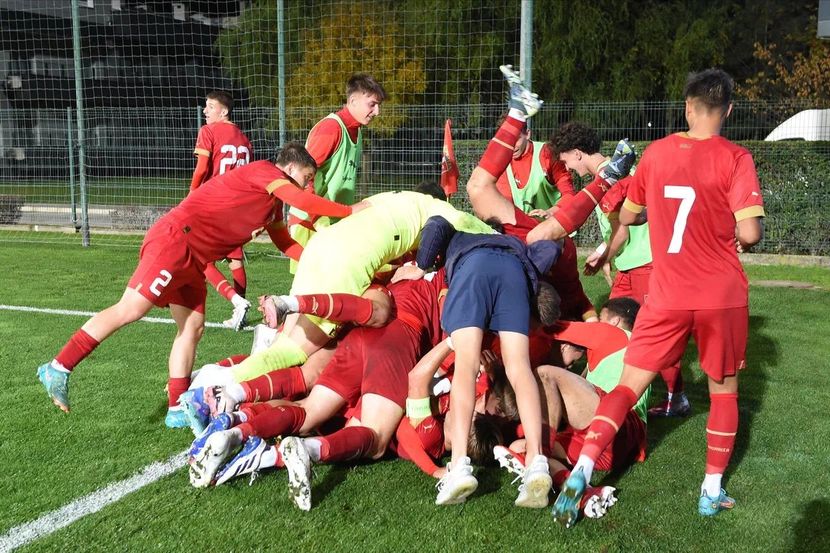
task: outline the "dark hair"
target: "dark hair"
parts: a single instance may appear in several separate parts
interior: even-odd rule
[[[555,288],[548,282],[540,280],[538,284],[538,291],[535,297],[535,301],[532,305],[533,313],[544,327],[552,325],[559,319],[561,312],[561,299]]]
[[[555,157],[558,158],[559,154],[572,150],[577,149],[589,155],[600,152],[601,142],[600,137],[596,131],[586,123],[578,122],[566,122],[553,132],[548,143]]]
[[[232,112],[234,103],[233,98],[230,93],[222,90],[213,90],[206,95],[206,99],[211,99],[216,101],[223,105],[228,111],[228,116]]]
[[[504,225],[498,217],[493,216],[488,218],[484,222],[499,234],[504,234]]]
[[[315,171],[318,169],[316,161],[309,153],[301,142],[293,141],[284,144],[282,148],[278,150],[275,156],[275,164],[282,166],[292,163],[305,167],[312,167]]]
[[[439,184],[435,180],[427,179],[420,182],[414,187],[414,191],[420,193],[428,195],[440,200],[444,201],[448,200],[446,194]]]
[[[507,378],[504,368],[500,366],[500,370],[493,371],[490,393],[496,398],[498,405],[498,411],[502,417],[510,421],[520,422],[519,411],[514,389]]]
[[[627,330],[632,330],[640,305],[637,301],[630,297],[619,297],[608,300],[601,308],[606,309],[612,314],[621,317]]]
[[[713,68],[696,73],[689,73],[684,88],[684,99],[693,100],[703,105],[709,111],[716,109],[726,112],[731,101],[734,86],[734,82],[731,76],[722,70]]]
[[[358,73],[351,76],[347,82],[347,87],[346,92],[348,97],[357,92],[375,95],[380,103],[387,99],[387,94],[384,88],[370,75],[362,73]]]
[[[504,425],[505,421],[497,415],[476,413],[472,421],[468,443],[467,452],[472,464],[481,466],[493,464],[495,460],[493,454],[494,447],[504,443]]]

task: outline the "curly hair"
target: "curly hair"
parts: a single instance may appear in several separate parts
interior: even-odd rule
[[[587,124],[579,122],[568,122],[563,124],[553,132],[548,143],[549,146],[556,159],[562,153],[577,149],[589,155],[600,152],[601,141],[597,132]]]

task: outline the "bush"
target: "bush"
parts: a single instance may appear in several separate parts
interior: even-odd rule
[[[21,210],[24,200],[22,196],[4,195],[0,195],[0,224],[15,224],[20,218],[22,214]]]

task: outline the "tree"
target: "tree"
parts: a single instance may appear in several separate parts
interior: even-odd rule
[[[335,109],[345,101],[345,83],[350,75],[357,72],[368,72],[384,85],[389,97],[384,107],[384,115],[373,124],[373,128],[382,132],[394,130],[406,119],[406,113],[396,106],[420,103],[426,84],[423,65],[413,54],[412,50],[399,42],[404,35],[397,21],[373,2],[360,0],[349,2],[324,2],[312,7],[296,3],[285,9],[285,56],[287,127],[294,129],[306,129],[319,119],[325,110]],[[242,14],[238,27],[224,30],[216,43],[224,68],[247,88],[253,106],[274,108],[278,105],[279,93],[278,85],[277,18],[276,0],[259,0]]]

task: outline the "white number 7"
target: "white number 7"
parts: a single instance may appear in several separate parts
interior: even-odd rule
[[[665,185],[664,190],[664,197],[671,199],[680,199],[681,201],[675,221],[671,241],[668,248],[668,253],[678,253],[681,248],[685,229],[689,213],[696,198],[696,194],[693,188],[686,186]]]

